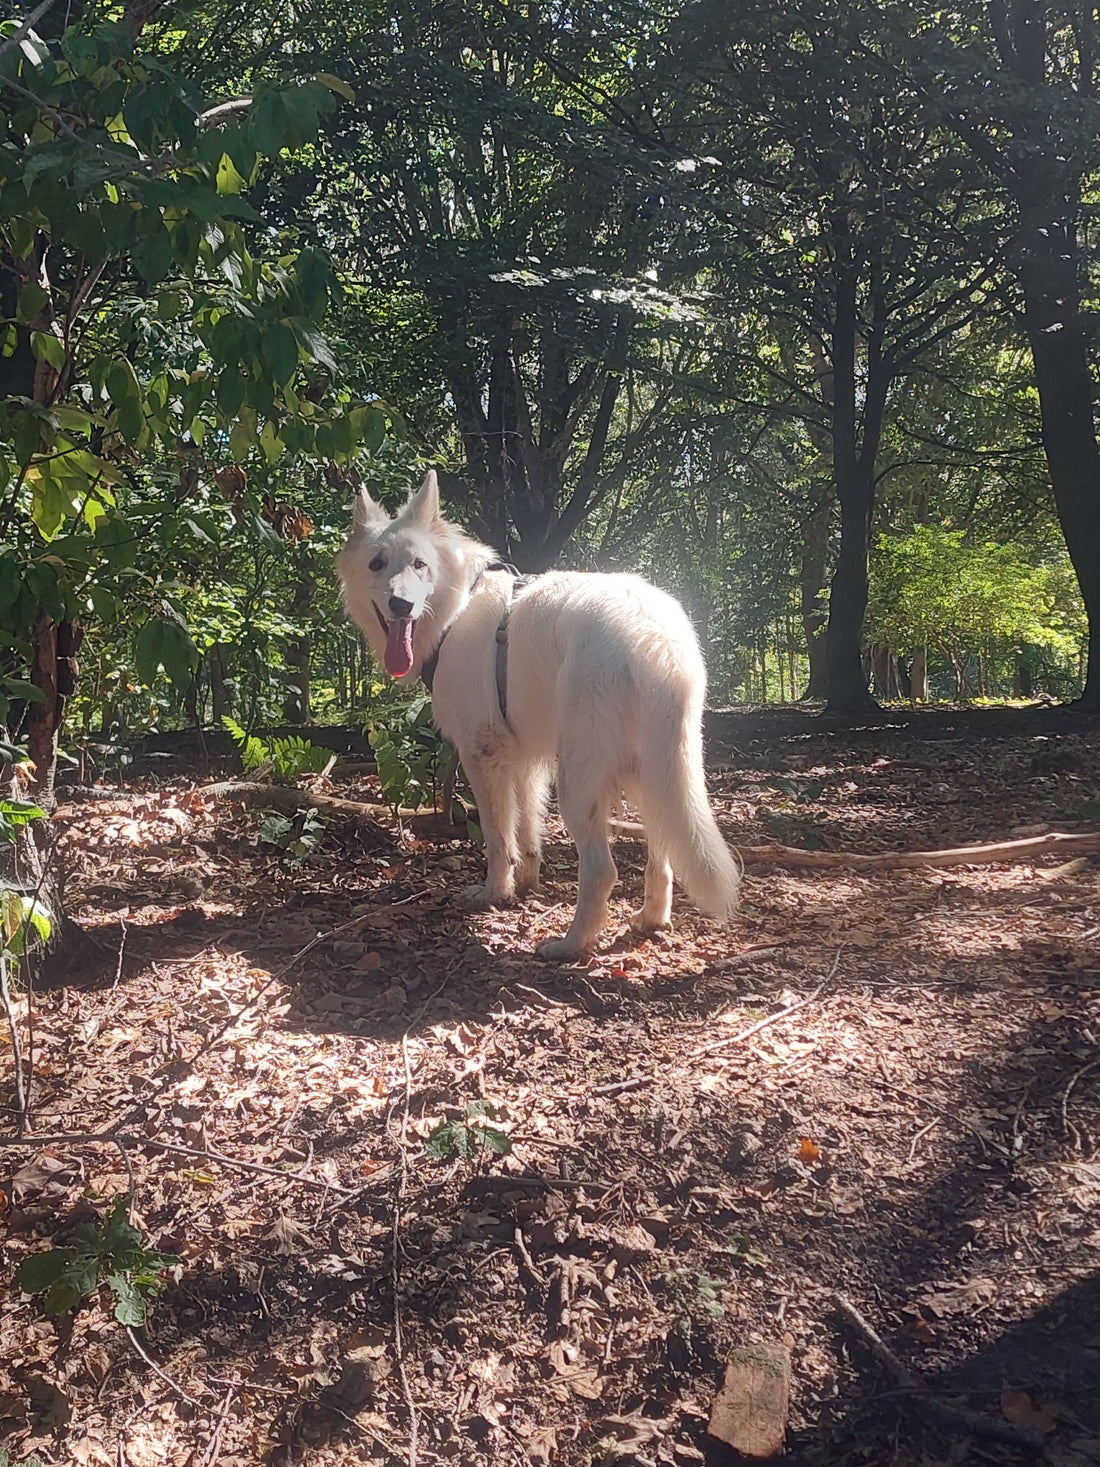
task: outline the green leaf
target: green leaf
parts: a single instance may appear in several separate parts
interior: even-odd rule
[[[112,1273],[107,1275],[105,1282],[113,1289],[117,1296],[117,1302],[114,1312],[115,1318],[125,1325],[132,1327],[141,1327],[147,1322],[147,1305],[140,1292],[126,1275],[121,1273]]]
[[[199,661],[198,651],[186,627],[175,619],[150,619],[136,633],[134,643],[135,664],[140,678],[147,687],[153,684],[161,667],[175,687],[184,688],[189,686]]]
[[[275,463],[283,453],[285,446],[277,434],[273,424],[269,421],[264,426],[260,435],[260,446],[266,461],[269,465]]]
[[[33,324],[41,312],[50,305],[50,294],[35,281],[28,281],[22,287],[19,292],[16,314],[16,321],[27,324]]]
[[[64,343],[51,332],[31,331],[30,336],[32,354],[36,361],[48,363],[55,370],[60,372],[64,368],[66,360],[66,351]]]
[[[231,157],[223,152],[219,162],[216,173],[216,185],[218,194],[223,196],[240,194],[247,186],[247,181],[238,171]]]
[[[261,345],[261,359],[278,385],[283,386],[290,380],[298,366],[299,358],[298,342],[293,330],[283,322],[278,322],[265,329]]]
[[[24,1293],[34,1294],[47,1289],[59,1279],[77,1256],[76,1250],[69,1248],[56,1248],[32,1255],[22,1261],[15,1272],[16,1283]]]
[[[219,376],[215,392],[215,399],[219,410],[228,418],[234,418],[239,412],[245,400],[248,383],[238,367],[230,365]]]
[[[342,80],[329,72],[319,71],[314,74],[314,79],[350,103],[354,103],[356,94],[352,87]]]

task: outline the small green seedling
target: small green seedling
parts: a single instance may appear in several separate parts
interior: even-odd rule
[[[56,1316],[71,1312],[103,1284],[116,1295],[115,1318],[125,1325],[135,1327],[146,1324],[148,1300],[163,1286],[160,1274],[181,1264],[176,1256],[145,1248],[140,1233],[128,1219],[128,1198],[120,1198],[109,1215],[98,1224],[84,1224],[75,1230],[72,1245],[47,1250],[24,1259],[16,1271],[16,1283],[27,1294],[45,1293],[44,1308],[47,1315]]]
[[[490,1102],[478,1101],[467,1105],[461,1120],[442,1122],[431,1131],[425,1142],[425,1150],[432,1159],[473,1161],[482,1153],[492,1153],[503,1156],[511,1153],[512,1143],[507,1134],[485,1122],[499,1119],[499,1112]]]

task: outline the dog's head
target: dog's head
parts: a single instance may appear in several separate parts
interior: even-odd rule
[[[435,470],[431,470],[394,519],[362,489],[354,501],[352,530],[336,561],[347,610],[390,675],[400,678],[419,668],[439,640],[468,591],[474,575],[491,553],[443,520],[440,510],[438,482]]]

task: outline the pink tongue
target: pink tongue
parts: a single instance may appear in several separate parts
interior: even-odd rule
[[[395,619],[389,623],[384,660],[387,671],[394,677],[403,677],[410,671],[413,661],[412,637],[414,622],[410,619]]]

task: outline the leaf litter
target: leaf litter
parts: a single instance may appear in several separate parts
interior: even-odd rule
[[[456,898],[481,861],[465,841],[363,835],[333,822],[319,855],[288,867],[257,842],[258,814],[196,797],[193,783],[167,780],[61,811],[73,908],[101,947],[103,975],[33,994],[32,1126],[37,1137],[125,1133],[125,1143],[35,1142],[7,1152],[0,1227],[11,1267],[105,1215],[134,1179],[136,1218],[148,1245],[183,1260],[134,1345],[113,1319],[108,1290],[58,1322],[11,1288],[0,1303],[0,1443],[13,1457],[94,1464],[411,1461],[464,1463],[719,1462],[705,1427],[731,1349],[756,1343],[785,1346],[792,1360],[788,1460],[810,1464],[1033,1460],[1005,1440],[960,1445],[906,1400],[837,1317],[835,1295],[853,1298],[914,1376],[943,1398],[1043,1437],[1045,1460],[1069,1467],[1100,1461],[1097,1280],[1100,1261],[1100,867],[1093,861],[873,873],[750,868],[740,920],[726,933],[678,902],[672,932],[639,944],[625,921],[640,888],[644,848],[625,840],[615,847],[622,880],[610,942],[589,962],[555,970],[532,958],[534,944],[561,929],[574,894],[575,853],[553,826],[544,894],[514,911],[467,915]],[[850,736],[730,722],[731,743],[711,786],[728,838],[864,851],[962,845],[1036,828],[1083,829],[1067,815],[1100,789],[1100,756],[1087,731],[943,742],[885,729]],[[441,1125],[463,1132],[461,1150],[425,1146]]]

